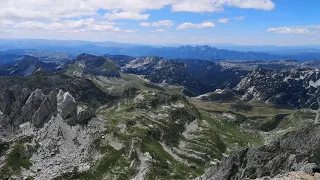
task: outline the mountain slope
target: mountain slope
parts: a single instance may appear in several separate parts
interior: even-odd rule
[[[319,73],[318,69],[312,70],[296,70],[286,71],[288,70],[281,71],[258,69],[251,73],[239,83],[236,89],[243,94],[242,100],[251,101],[264,101],[267,103],[273,104],[280,107],[299,108],[306,108],[317,109],[320,107],[318,102],[319,92]]]
[[[164,85],[174,85],[183,86],[186,88],[184,93],[189,96],[195,96],[203,94],[209,92],[213,91],[218,88],[224,88],[228,87],[233,88],[240,82],[241,78],[249,73],[245,70],[229,69],[225,69],[216,62],[208,61],[187,59],[171,60],[167,60],[163,58],[154,56],[146,57],[131,58],[127,56],[117,56],[107,55],[110,59],[120,66],[123,72],[131,74],[142,75],[146,79],[152,82]]]
[[[29,176],[36,179],[54,178],[59,179],[179,179],[188,179],[197,177],[204,173],[204,169],[217,162],[227,150],[230,144],[240,144],[244,146],[254,143],[255,133],[244,132],[235,127],[224,130],[226,134],[240,134],[250,138],[235,139],[231,138],[226,141],[218,133],[220,117],[211,117],[201,112],[180,93],[181,88],[173,87],[161,87],[131,75],[121,74],[122,79],[102,76],[89,76],[91,80],[75,76],[69,76],[59,73],[48,73],[39,71],[27,77],[1,77],[1,84],[0,143],[0,178],[14,177],[21,178]]]
[[[1,65],[0,68],[0,75],[3,76],[28,76],[32,74],[32,72],[38,68],[40,68],[45,71],[50,72],[62,71],[62,66],[60,63],[48,62],[44,62],[35,57],[31,56],[25,56],[21,59],[16,61],[17,62]]]
[[[219,165],[208,170],[205,175],[197,179],[205,180],[210,179],[218,180],[233,179],[244,179],[249,178],[249,179],[273,177],[293,171],[301,171],[311,175],[316,172],[320,165],[319,156],[319,137],[320,139],[319,130],[319,125],[314,125],[292,132],[288,133],[272,144],[259,148],[250,148],[244,149],[235,154],[223,159]]]
[[[68,63],[67,64],[67,69],[66,73],[70,75],[75,75],[79,76],[86,75],[90,75],[99,76],[99,75],[103,76],[116,77],[120,77],[120,76],[117,65],[113,63],[110,59],[100,56],[96,56],[88,54],[80,54],[75,60]]]

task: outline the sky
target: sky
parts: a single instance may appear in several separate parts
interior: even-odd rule
[[[127,43],[133,43],[159,45],[180,44],[228,44],[251,45],[277,45],[284,46],[307,45],[320,45],[320,18],[319,14],[320,0],[0,0],[0,38],[31,39],[50,39],[73,40],[102,41],[113,41]]]

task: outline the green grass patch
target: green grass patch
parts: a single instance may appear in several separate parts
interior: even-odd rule
[[[7,155],[7,159],[5,160],[5,164],[0,170],[0,179],[5,179],[13,175],[19,175],[22,169],[22,168],[27,169],[29,169],[32,164],[29,159],[30,158],[27,151],[26,147],[22,144],[15,144],[13,148],[9,154]]]

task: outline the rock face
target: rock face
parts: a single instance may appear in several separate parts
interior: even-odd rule
[[[91,119],[93,115],[91,110],[89,108],[85,107],[85,108],[78,106],[77,118],[77,122],[80,124],[87,124],[90,119]]]
[[[56,97],[54,92],[52,92],[47,96],[45,97],[39,108],[34,114],[32,118],[32,119],[31,123],[37,127],[39,127],[43,126],[44,122],[46,121],[49,116],[55,112],[57,108]]]
[[[57,109],[61,116],[65,121],[67,124],[72,125],[76,125],[77,121],[77,105],[75,100],[69,92],[65,92],[65,93],[61,90],[60,90],[57,96]]]
[[[221,66],[216,62],[210,61],[206,61],[190,59],[183,59],[169,60],[159,57],[154,56],[146,57],[140,57],[133,59],[131,59],[125,56],[107,56],[122,67],[122,71],[126,73],[140,75],[154,83],[157,83],[165,85],[176,85],[183,86],[187,89],[184,91],[187,96],[195,96],[214,91],[216,89],[224,88],[228,87],[233,88],[240,82],[241,78],[247,75],[247,71],[241,70],[226,69]]]
[[[16,129],[20,125],[24,123],[29,122],[38,128],[42,127],[54,114],[54,117],[58,111],[66,123],[73,126],[79,124],[87,124],[90,119],[92,118],[93,114],[90,108],[85,107],[81,107],[77,108],[77,104],[75,98],[68,92],[64,93],[61,89],[57,95],[56,91],[52,91],[47,95],[44,94],[41,89],[37,89],[32,92],[27,88],[23,88],[21,91],[12,89],[5,89],[2,94],[0,104],[1,109],[0,110],[2,116],[1,120],[6,126],[11,127],[12,130]]]
[[[263,101],[269,104],[273,104],[277,106],[283,107],[294,108],[307,108],[316,109],[320,108],[320,104],[318,102],[320,84],[319,69],[311,70],[308,69],[304,70],[275,70],[257,69],[251,73],[241,81],[238,85],[236,89],[243,95],[241,100],[250,101]]]
[[[40,89],[36,89],[28,98],[25,104],[22,109],[22,114],[23,122],[26,122],[32,119],[32,118],[35,113],[39,108],[45,98],[45,96]]]
[[[259,148],[250,148],[244,149],[222,160],[222,162],[217,166],[211,168],[202,176],[196,179],[199,180],[208,180],[206,179],[214,180],[237,179],[245,179],[247,178],[252,179],[264,177],[274,177],[280,174],[287,173],[293,171],[300,171],[308,174],[312,174],[315,168],[319,167],[320,163],[319,153],[320,151],[320,125],[315,125],[304,129],[288,133],[281,138],[270,145]]]
[[[23,88],[21,92],[20,98],[20,102],[23,103],[25,103],[30,95],[31,95],[32,91],[31,93],[30,89],[26,88]]]
[[[15,99],[13,92],[7,89],[5,89],[2,95],[3,104],[2,102],[1,106],[2,105],[1,111],[6,114],[9,114],[11,111],[12,105]]]

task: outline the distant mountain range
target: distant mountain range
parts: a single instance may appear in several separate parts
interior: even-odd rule
[[[37,68],[40,68],[45,71],[50,72],[62,71],[62,66],[60,63],[54,62],[44,62],[42,61],[38,58],[31,56],[25,56],[20,58],[20,59],[13,63],[3,64],[5,65],[0,65],[0,75],[3,76],[28,76],[32,74]]]
[[[140,56],[160,56],[169,59],[190,59],[213,60],[269,60],[292,59],[300,61],[304,61],[320,59],[320,48],[316,46],[283,47],[273,46],[228,46],[217,45],[220,49],[206,45],[202,46],[191,46],[169,47],[164,47],[152,46],[137,44],[128,44],[112,42],[97,42],[75,41],[44,40],[9,40],[1,40],[0,45],[0,51],[7,51],[12,49],[29,50],[35,50],[43,52],[51,51],[52,52],[67,53],[73,57],[83,53],[88,53],[96,55],[101,55],[108,54],[115,55],[119,54],[137,57]],[[59,55],[58,58],[65,57],[65,55]],[[45,56],[49,56],[46,52]],[[37,57],[42,55],[38,54]]]

